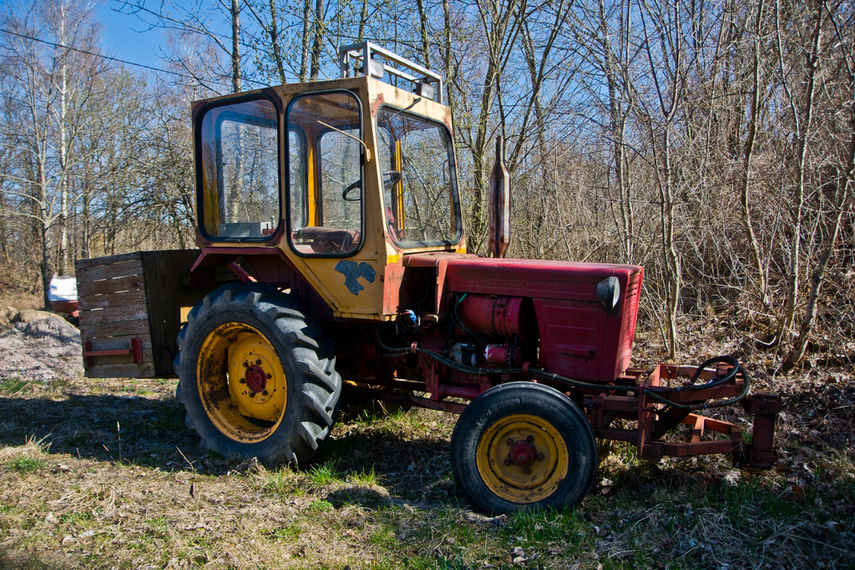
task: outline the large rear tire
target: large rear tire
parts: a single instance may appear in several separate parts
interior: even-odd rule
[[[318,322],[304,314],[297,300],[268,286],[257,284],[230,284],[211,293],[192,309],[178,339],[179,353],[174,367],[179,376],[178,398],[186,406],[186,424],[200,436],[205,446],[225,456],[255,457],[268,464],[284,463],[301,464],[312,457],[329,434],[337,415],[343,381],[335,369],[335,358],[332,346],[322,335]]]
[[[473,400],[460,415],[451,439],[451,460],[454,476],[458,486],[475,506],[492,514],[577,505],[587,493],[593,481],[597,465],[596,441],[590,424],[580,409],[565,395],[550,387],[528,382],[514,382],[492,388]]]

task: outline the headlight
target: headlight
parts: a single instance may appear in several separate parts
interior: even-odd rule
[[[598,283],[596,295],[600,302],[608,309],[612,309],[617,306],[620,296],[620,285],[619,280],[616,276],[612,276]]]

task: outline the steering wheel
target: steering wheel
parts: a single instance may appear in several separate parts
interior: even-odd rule
[[[402,175],[401,171],[391,170],[383,173],[383,185],[384,189],[389,190],[396,184],[402,180]],[[342,198],[344,201],[353,202],[361,200],[361,196],[351,197],[351,194],[356,190],[361,189],[361,180],[357,180],[352,183],[343,189],[342,194]]]
[[[341,194],[343,201],[354,202],[361,200],[361,195],[354,198],[349,196],[355,190],[361,190],[361,180],[357,180],[346,187],[345,187]]]
[[[395,170],[391,170],[383,173],[383,186],[385,190],[391,190],[391,188],[402,180],[402,172]]]

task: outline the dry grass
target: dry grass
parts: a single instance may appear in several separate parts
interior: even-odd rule
[[[628,447],[615,445],[600,466],[596,485],[578,510],[492,518],[473,513],[456,492],[446,454],[455,416],[422,410],[380,418],[351,419],[339,424],[320,457],[304,470],[268,470],[254,462],[230,461],[201,452],[195,437],[183,427],[183,409],[173,400],[174,381],[68,379],[47,384],[6,381],[0,387],[0,566],[16,568],[352,568],[663,568],[853,567],[855,557],[855,455],[852,450],[855,379],[849,372],[824,370],[793,380],[760,378],[760,384],[775,382],[786,400],[781,432],[783,460],[775,470],[760,473],[732,470],[726,458],[664,461],[656,466],[637,461]]]

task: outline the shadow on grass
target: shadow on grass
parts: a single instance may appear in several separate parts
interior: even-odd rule
[[[498,518],[472,516],[469,505],[457,496],[449,464],[449,437],[454,417],[413,410],[403,417],[345,420],[311,463],[303,466],[302,472],[261,470],[247,478],[245,501],[255,502],[260,493],[273,494],[271,502],[291,501],[302,525],[337,525],[345,536],[348,530],[384,554],[406,551],[413,557],[397,567],[474,567],[467,552],[483,547],[492,566],[511,565],[517,546],[553,567],[596,566],[623,568],[661,565],[681,567],[763,566],[770,559],[778,567],[802,567],[817,562],[830,567],[852,567],[855,488],[851,481],[851,462],[841,465],[839,474],[814,461],[809,479],[804,468],[748,476],[732,482],[723,478],[730,468],[685,460],[651,464],[633,460],[633,449],[615,449],[612,462],[601,465],[594,487],[579,509]],[[185,428],[183,406],[168,396],[69,395],[62,398],[0,398],[0,445],[15,446],[41,439],[50,454],[66,454],[104,463],[125,462],[168,471],[196,472],[216,476],[239,470],[243,460],[219,458],[201,451],[197,437]],[[10,557],[21,549],[0,544],[0,567],[15,566]],[[19,567],[53,567],[35,558],[21,561]],[[281,474],[281,487],[272,483]]]
[[[118,462],[167,471],[184,471],[217,476],[242,469],[248,462],[242,458],[226,458],[204,450],[198,437],[186,428],[184,407],[177,400],[113,395],[72,395],[60,401],[47,398],[0,398],[0,446],[19,446],[31,441],[41,442],[49,454],[68,454],[78,458],[102,462]],[[422,504],[445,500],[456,501],[448,457],[449,443],[443,436],[409,437],[387,430],[381,435],[368,435],[349,428],[344,435],[330,437],[310,463],[302,465],[301,471],[307,473],[320,464],[333,463],[337,472],[344,478],[353,473],[368,472],[391,494],[403,500]],[[366,497],[366,504],[378,504],[374,499]]]
[[[33,440],[42,442],[51,454],[65,453],[84,459],[99,461],[119,461],[167,470],[192,469],[186,461],[204,463],[206,453],[201,450],[196,437],[184,426],[184,406],[173,400],[159,400],[135,396],[127,397],[108,395],[70,395],[64,400],[13,398],[0,398],[0,445],[17,446]]]

